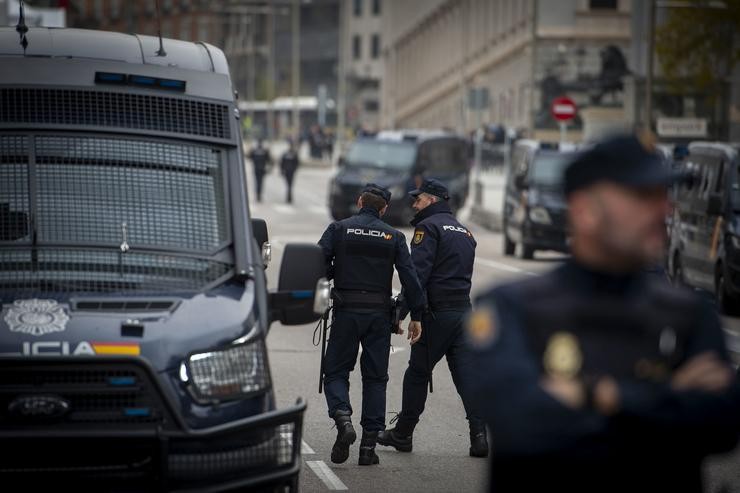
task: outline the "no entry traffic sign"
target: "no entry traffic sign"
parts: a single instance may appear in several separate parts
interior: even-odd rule
[[[560,97],[553,100],[551,107],[551,113],[555,119],[561,122],[566,122],[575,118],[577,109],[574,101],[567,97]]]

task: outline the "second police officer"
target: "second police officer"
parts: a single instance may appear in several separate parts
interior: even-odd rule
[[[349,397],[349,375],[355,365],[360,343],[363,349],[360,360],[363,388],[361,427],[363,428],[358,465],[370,465],[380,463],[375,451],[377,433],[385,428],[385,411],[391,331],[391,301],[393,270],[395,266],[411,307],[411,322],[408,336],[412,344],[418,340],[422,330],[420,321],[425,305],[424,295],[413,267],[404,235],[380,220],[387,209],[391,196],[389,190],[373,184],[368,184],[358,199],[359,214],[330,224],[319,241],[325,256],[328,278],[334,280],[334,316],[324,364],[324,385],[329,417],[334,419],[337,429],[337,437],[331,452],[332,463],[343,463],[348,459],[350,445],[356,440],[356,433],[351,422],[353,411]]]
[[[423,321],[424,330],[419,343],[412,346],[409,365],[404,375],[402,405],[395,427],[379,434],[378,443],[405,452],[412,451],[412,434],[424,409],[427,397],[427,381],[431,382],[431,374],[435,365],[446,356],[455,386],[462,399],[469,423],[470,435],[470,456],[487,457],[488,449],[485,425],[473,399],[465,392],[466,380],[470,379],[471,353],[466,344],[463,323],[471,309],[470,294],[476,244],[471,232],[457,221],[448,204],[449,195],[446,187],[436,179],[425,179],[420,188],[409,193],[415,198],[413,207],[417,213],[411,223],[415,228],[411,249],[411,256],[422,286],[426,292],[429,310]]]

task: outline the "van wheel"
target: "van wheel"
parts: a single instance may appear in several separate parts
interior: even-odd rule
[[[535,251],[535,249],[530,245],[528,245],[523,243],[521,246],[520,251],[520,255],[522,259],[529,260],[533,259]]]
[[[715,291],[719,307],[722,313],[727,315],[734,316],[740,315],[740,298],[737,297],[728,292],[724,276],[722,265],[718,265],[715,277]]]
[[[508,236],[504,228],[503,235],[503,247],[504,255],[511,256],[515,254],[516,245]]]

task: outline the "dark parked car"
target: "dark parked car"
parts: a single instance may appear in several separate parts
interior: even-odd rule
[[[723,312],[735,315],[740,314],[740,179],[738,175],[740,163],[738,156],[740,146],[735,144],[696,142],[689,145],[689,153],[684,160],[685,170],[692,173],[696,179],[685,185],[679,185],[675,192],[675,207],[671,222],[668,267],[671,277],[677,282],[708,291],[715,295]]]
[[[567,208],[562,189],[562,180],[565,167],[573,157],[575,151],[570,147],[566,150],[559,150],[556,145],[544,145],[537,141],[529,140],[520,140],[515,145],[512,155],[511,168],[507,176],[502,221],[502,227],[505,255],[513,255],[518,244],[520,257],[531,260],[537,250],[553,250],[563,252],[568,252],[567,229]]]

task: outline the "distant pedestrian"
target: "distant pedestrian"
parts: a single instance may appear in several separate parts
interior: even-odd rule
[[[269,153],[269,150],[263,147],[263,140],[259,139],[255,148],[253,148],[249,154],[249,157],[252,162],[255,179],[255,184],[258,203],[262,201],[262,194],[264,177],[267,172],[268,168],[271,163],[271,157]]]
[[[299,157],[292,140],[290,140],[288,149],[282,156],[280,165],[281,167],[281,172],[286,181],[287,192],[286,199],[287,203],[292,203],[293,199],[292,189],[294,177],[298,167],[299,167]]]
[[[670,209],[668,186],[680,178],[650,147],[633,136],[614,136],[579,154],[565,171],[565,186],[572,237],[572,258],[546,275],[498,287],[480,297],[468,329],[475,352],[476,376],[471,386],[489,423],[492,438],[491,491],[566,491],[570,492],[703,491],[702,464],[710,454],[729,451],[736,445],[740,431],[740,389],[732,369],[717,312],[694,292],[675,287],[648,270],[665,251],[665,218]]]

